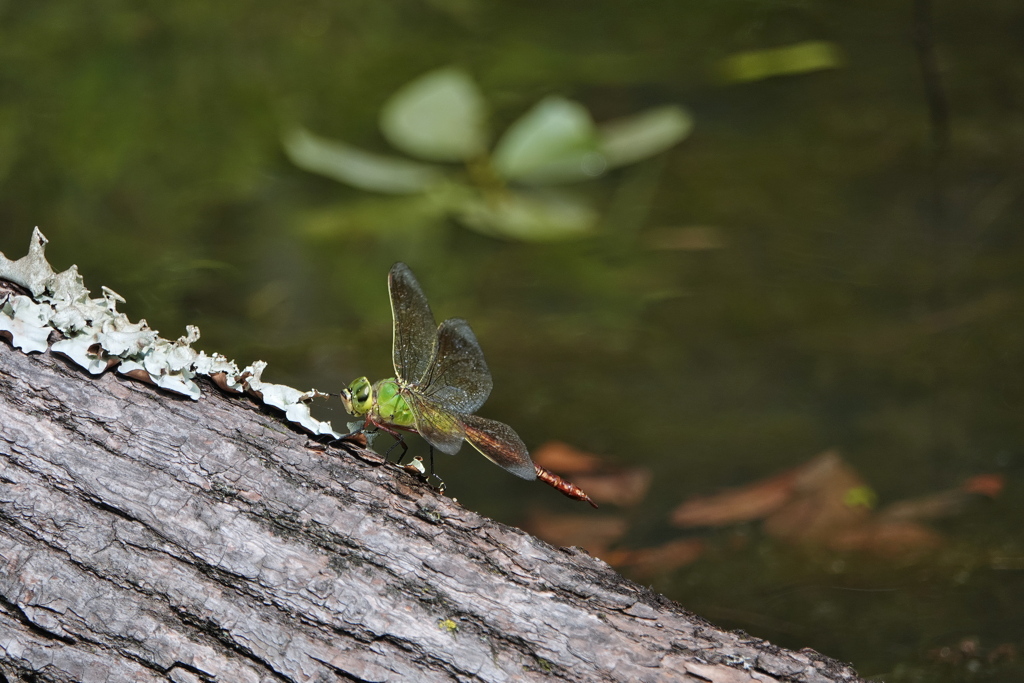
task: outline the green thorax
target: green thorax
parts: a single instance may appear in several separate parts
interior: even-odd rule
[[[411,428],[415,426],[415,420],[412,412],[408,404],[399,391],[398,381],[394,378],[388,378],[377,382],[373,388],[374,404],[372,417],[378,420],[394,426]]]

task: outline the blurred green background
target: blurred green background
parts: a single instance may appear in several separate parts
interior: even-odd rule
[[[711,620],[792,647],[812,647],[887,681],[1024,681],[1024,539],[1021,534],[1024,458],[1024,5],[1006,0],[970,3],[719,0],[692,3],[440,0],[265,2],[0,2],[0,252],[20,257],[36,224],[51,241],[47,254],[58,269],[76,262],[94,293],[104,284],[128,298],[122,309],[174,338],[196,323],[204,334],[197,347],[247,362],[268,360],[265,380],[335,392],[355,376],[390,376],[390,320],[385,273],[396,259],[411,264],[438,316],[470,319],[488,357],[496,388],[481,414],[513,425],[531,448],[557,438],[622,465],[650,467],[655,481],[645,502],[625,510],[604,506],[630,525],[622,547],[654,545],[680,536],[667,517],[681,500],[767,477],[835,447],[884,503],[956,487],[971,475],[1001,473],[1006,489],[935,525],[942,547],[909,560],[785,545],[752,526],[703,533],[709,551],[692,564],[639,578]],[[409,199],[370,194],[296,168],[283,151],[282,136],[296,125],[376,153],[399,156],[379,132],[377,116],[392,92],[432,69],[454,65],[470,73],[488,102],[491,130],[501,132],[543,97],[560,95],[582,103],[599,123],[668,104],[687,108],[693,133],[667,152],[575,186],[601,217],[591,236],[567,241],[523,241],[482,236],[447,216],[426,217]],[[513,524],[533,514],[580,513],[581,507],[540,485],[520,481],[467,450],[437,463],[450,493],[469,507]],[[771,49],[825,44],[825,61],[787,62]],[[345,417],[323,408],[338,428]]]

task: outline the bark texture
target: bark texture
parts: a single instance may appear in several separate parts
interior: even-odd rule
[[[667,599],[629,581],[582,551],[553,547],[517,529],[495,523],[430,490],[408,474],[383,466],[377,454],[322,448],[246,398],[225,396],[207,384],[198,403],[110,373],[93,378],[48,353],[29,356],[0,342],[0,681],[226,681],[682,681],[732,683],[760,681],[860,681],[853,670],[811,651],[792,652],[744,635],[719,630]]]

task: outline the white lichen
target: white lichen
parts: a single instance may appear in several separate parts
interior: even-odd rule
[[[95,330],[53,343],[51,347],[52,352],[60,354],[94,375],[98,375],[104,372],[116,362],[108,357],[103,353],[100,338],[100,330]]]
[[[201,389],[193,379],[198,375],[210,377],[217,386],[230,393],[245,392],[284,412],[285,418],[314,434],[341,437],[329,424],[311,417],[308,401],[327,395],[315,390],[303,392],[288,386],[263,382],[261,377],[267,363],[259,360],[240,372],[235,362],[218,353],[207,354],[191,347],[201,337],[197,326],[187,326],[185,335],[174,341],[165,340],[143,320],[133,324],[116,306],[125,299],[107,287],[102,287],[103,297],[92,298],[75,266],[56,274],[45,258],[46,239],[37,227],[33,232],[28,254],[17,261],[9,260],[0,252],[0,277],[28,289],[32,297],[13,295],[0,299],[0,336],[27,353],[47,351],[49,335],[56,330],[63,338],[48,347],[51,351],[63,355],[95,376],[117,365],[119,373],[195,399],[201,397]]]
[[[94,300],[89,298],[89,291],[85,286],[76,266],[72,265],[68,270],[54,274],[46,284],[45,293],[37,298],[41,301],[50,303],[54,310],[51,320],[55,328],[70,336],[80,332],[89,326],[91,322],[104,319],[110,311],[109,296]],[[112,291],[110,295],[117,296]],[[108,289],[104,287],[105,294]]]
[[[312,417],[307,402],[317,396],[324,395],[314,390],[303,392],[288,386],[263,382],[261,376],[267,364],[263,361],[258,361],[244,370],[243,374],[249,373],[247,384],[250,391],[256,393],[266,404],[284,411],[287,419],[302,426],[313,434],[322,435],[330,435],[336,438],[341,438],[341,434],[334,432],[329,422],[321,422]]]
[[[205,352],[200,351],[193,363],[194,371],[198,374],[210,377],[221,389],[227,392],[237,394],[244,393],[246,386],[235,362],[218,353],[207,356]]]
[[[29,353],[46,351],[48,338],[53,329],[49,323],[49,316],[52,310],[49,306],[37,304],[29,297],[17,295],[5,299],[0,306],[0,335],[9,338],[13,346]]]
[[[61,294],[47,297],[53,304],[55,326],[67,338],[54,344],[52,350],[63,355],[93,374],[99,374],[114,365],[140,361],[160,339],[157,332],[149,327],[144,319],[134,324],[122,313],[116,311],[116,304],[125,300],[116,293],[104,286],[102,298],[91,299],[73,267],[55,277],[59,278],[74,269],[74,278],[63,278]],[[72,283],[77,280],[81,289],[76,289]],[[127,370],[121,368],[122,374],[129,374]]]
[[[24,257],[16,261],[10,261],[0,252],[0,274],[4,278],[29,290],[33,297],[39,298],[44,292],[47,284],[55,274],[45,257],[45,246],[47,241],[37,226],[33,231],[28,254]]]
[[[148,374],[153,383],[162,388],[197,399],[202,395],[198,385],[191,380],[196,375],[192,365],[199,354],[189,345],[199,339],[199,330],[194,326],[187,326],[187,335],[172,343],[159,337],[152,343],[144,347],[135,355],[120,364],[117,371],[130,376],[140,370]]]

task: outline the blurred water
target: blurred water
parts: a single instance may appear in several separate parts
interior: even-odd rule
[[[1024,216],[1023,8],[996,0],[957,6],[869,4],[649,3],[519,3],[434,0],[424,3],[312,3],[299,12],[286,3],[178,3],[165,7],[110,1],[100,13],[71,2],[0,4],[0,252],[23,254],[33,224],[46,232],[54,265],[77,264],[94,291],[104,283],[128,298],[127,311],[176,338],[190,322],[202,328],[200,347],[247,361],[269,360],[268,380],[335,391],[355,376],[390,376],[390,319],[385,276],[392,262],[404,259],[417,273],[438,316],[470,319],[494,372],[495,392],[480,414],[513,424],[532,448],[555,438],[623,464],[650,467],[656,483],[642,505],[593,513],[623,515],[629,530],[623,547],[641,547],[680,537],[667,515],[680,500],[767,477],[835,448],[885,503],[955,487],[978,473],[1004,474],[1008,486],[996,500],[978,499],[953,518],[928,523],[944,538],[939,550],[911,559],[787,546],[766,536],[757,524],[694,533],[709,549],[691,566],[638,578],[718,623],[795,647],[813,647],[888,681],[1019,680],[1023,665],[1021,506]],[[415,202],[364,193],[294,168],[281,151],[281,134],[295,124],[379,153],[394,154],[375,127],[378,110],[392,91],[432,68],[451,64],[471,72],[488,100],[492,130],[501,131],[543,97],[557,93],[583,103],[600,122],[668,103],[687,107],[696,121],[692,136],[666,154],[577,186],[603,218],[597,235],[572,243],[526,243],[482,237],[449,218],[427,220]],[[513,524],[537,514],[583,513],[544,487],[521,482],[467,451],[438,461],[450,493],[469,506]],[[822,40],[842,57],[835,65],[741,82],[725,81],[721,67],[729,56]]]

